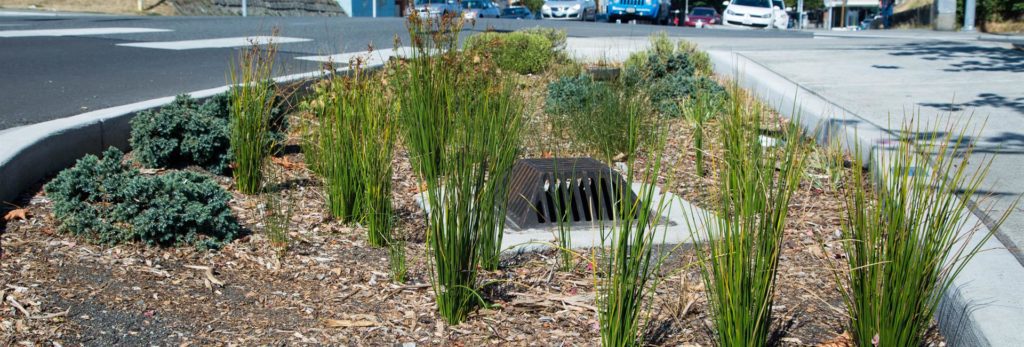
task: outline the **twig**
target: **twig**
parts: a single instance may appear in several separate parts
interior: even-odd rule
[[[30,314],[21,304],[16,301],[13,296],[7,296],[7,301],[14,307],[21,312],[27,317],[25,318],[31,318]]]

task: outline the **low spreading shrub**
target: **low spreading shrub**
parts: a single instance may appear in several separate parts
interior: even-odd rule
[[[146,167],[168,167],[188,165],[198,165],[216,174],[223,174],[228,171],[231,159],[227,117],[222,113],[220,104],[225,97],[217,97],[200,106],[189,95],[180,95],[169,105],[155,112],[143,112],[133,119],[130,141],[135,161]]]
[[[725,89],[715,81],[707,77],[695,77],[691,75],[680,73],[676,73],[657,80],[649,86],[650,97],[655,109],[663,116],[673,118],[684,115],[683,108],[687,106],[684,101],[692,97],[696,97],[701,94],[708,94],[711,99],[722,99],[725,95]]]
[[[580,75],[569,77],[563,77],[549,84],[547,90],[547,95],[545,101],[545,111],[552,115],[565,115],[586,107],[590,104],[588,99],[591,95],[591,91],[596,83],[588,75],[580,74]]]
[[[148,244],[165,246],[191,244],[201,248],[216,248],[231,240],[241,231],[228,205],[232,196],[208,177],[192,172],[175,171],[161,176],[145,176],[122,162],[123,154],[114,147],[104,152],[102,159],[90,154],[79,160],[76,165],[63,171],[43,188],[53,203],[53,210],[62,230],[98,243],[113,244],[139,240]]]
[[[546,36],[542,34],[523,32],[502,33],[486,32],[469,37],[465,43],[465,51],[481,54],[490,57],[499,68],[522,74],[533,74],[545,71],[554,58],[555,54],[552,41]]]

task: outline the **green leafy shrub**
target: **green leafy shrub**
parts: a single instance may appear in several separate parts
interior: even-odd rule
[[[43,188],[53,202],[53,213],[60,222],[60,229],[98,243],[113,244],[139,240],[148,244],[165,246],[184,244],[193,244],[201,248],[215,248],[233,239],[241,230],[227,205],[232,197],[208,177],[196,173],[176,171],[162,176],[144,176],[122,162],[123,154],[115,148],[109,148],[101,158],[91,155],[84,156],[72,167],[63,171]]]
[[[551,42],[552,49],[556,51],[562,51],[566,48],[567,34],[565,30],[536,26],[538,27],[516,30],[518,32],[545,37],[549,41]]]
[[[200,106],[189,95],[180,95],[169,105],[155,112],[143,112],[133,119],[130,142],[133,149],[134,159],[145,167],[168,167],[195,164],[217,174],[227,173],[231,159],[227,117],[220,114],[219,102],[225,98],[215,98]]]
[[[545,101],[545,111],[550,114],[555,115],[563,115],[588,106],[590,101],[588,99],[591,95],[591,91],[594,87],[595,83],[588,75],[581,74],[573,77],[563,77],[549,84],[547,94]]]
[[[503,33],[487,32],[469,37],[465,43],[465,50],[482,54],[491,58],[499,68],[523,74],[530,74],[544,72],[555,57],[552,41],[544,35],[524,32]]]

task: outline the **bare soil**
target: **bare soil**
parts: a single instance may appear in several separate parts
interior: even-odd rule
[[[140,12],[138,9],[138,0],[5,0],[0,4],[0,8],[45,10],[50,11],[87,12],[96,13],[123,14],[142,14],[175,15],[176,13],[171,5],[160,0],[144,0],[143,4],[145,11]],[[156,5],[159,1],[160,5]]]

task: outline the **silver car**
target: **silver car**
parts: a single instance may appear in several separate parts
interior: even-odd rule
[[[542,18],[547,19],[574,20],[596,20],[597,12],[597,8],[594,0],[568,0],[564,1],[546,1],[541,10]]]
[[[464,0],[461,2],[462,6],[462,14],[465,19],[484,18],[499,18],[501,13],[499,9],[495,4],[488,0],[487,1],[481,0]]]
[[[462,9],[456,0],[416,0],[414,4],[414,10],[421,18],[439,17],[445,15],[461,15]]]

